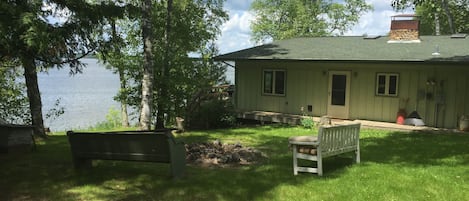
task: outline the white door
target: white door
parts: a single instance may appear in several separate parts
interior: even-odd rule
[[[329,78],[328,101],[328,105],[327,112],[329,116],[333,118],[348,119],[349,117],[349,109],[350,89],[350,85],[351,73],[348,71],[329,71]]]

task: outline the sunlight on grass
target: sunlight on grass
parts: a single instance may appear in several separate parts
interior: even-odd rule
[[[93,168],[79,171],[73,169],[68,141],[64,133],[56,133],[44,141],[39,141],[35,152],[27,154],[8,154],[0,155],[0,178],[0,200],[182,200],[224,200],[228,201],[251,200],[267,201],[300,200],[454,200],[466,200],[469,196],[469,175],[467,169],[469,162],[469,135],[410,133],[395,132],[380,130],[362,129],[360,143],[362,163],[355,164],[350,154],[329,158],[324,161],[324,177],[308,174],[292,175],[292,158],[287,139],[291,136],[314,134],[317,130],[309,130],[299,127],[277,125],[273,125],[188,132],[175,136],[186,143],[209,142],[218,139],[225,143],[239,143],[261,150],[268,158],[255,165],[244,166],[232,168],[207,168],[188,165],[185,179],[173,180],[168,176],[169,164],[108,161],[96,161]]]
[[[65,191],[69,193],[78,200],[104,200],[104,198],[107,198],[115,192],[111,189],[106,189],[103,187],[99,187],[92,185],[86,185],[78,187]]]

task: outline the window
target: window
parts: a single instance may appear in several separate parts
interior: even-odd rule
[[[345,106],[346,100],[346,91],[347,79],[347,75],[333,74],[332,77],[332,90],[331,103],[332,105],[336,105]]]
[[[385,96],[397,96],[398,94],[398,89],[399,75],[395,73],[378,73],[377,76],[376,94],[378,95]]]
[[[264,70],[263,73],[263,94],[274,95],[285,95],[285,86],[286,74],[284,70]]]

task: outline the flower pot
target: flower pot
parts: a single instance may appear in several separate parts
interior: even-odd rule
[[[396,123],[402,125],[403,125],[405,121],[405,116],[406,118],[407,114],[405,110],[406,109],[400,109],[397,113]]]
[[[468,117],[464,115],[462,116],[461,117],[459,121],[459,130],[462,131],[469,131],[469,117]]]

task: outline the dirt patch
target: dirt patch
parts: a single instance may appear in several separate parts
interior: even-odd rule
[[[197,165],[205,167],[215,166],[220,167],[229,167],[254,164],[259,162],[263,159],[266,158],[264,154],[258,150],[250,147],[244,147],[241,143],[231,144],[223,143],[219,140],[216,140],[212,142],[194,143],[185,145],[186,153],[186,160],[188,164]]]

